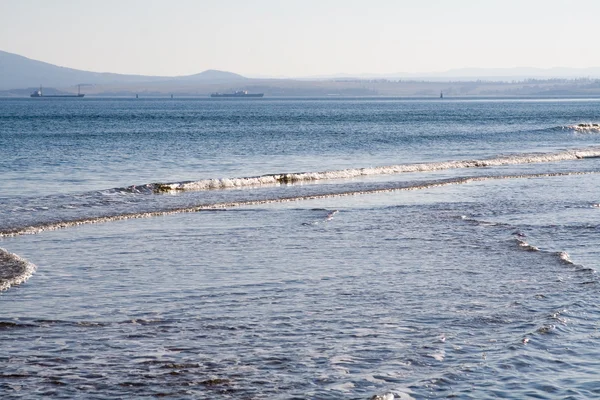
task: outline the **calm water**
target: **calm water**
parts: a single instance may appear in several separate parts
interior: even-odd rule
[[[0,293],[0,394],[2,398],[111,398],[366,399],[392,392],[394,398],[594,398],[600,396],[600,295],[598,286],[600,210],[600,127],[577,128],[577,124],[600,122],[600,100],[409,100],[385,99],[131,100],[91,99],[0,99],[0,286],[8,289]]]

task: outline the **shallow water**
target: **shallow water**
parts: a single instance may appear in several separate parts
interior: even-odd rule
[[[595,122],[596,101],[523,101],[293,100],[209,102],[204,100],[172,101],[87,100],[83,102],[0,101],[0,138],[13,149],[0,166],[7,174],[0,187],[0,229],[4,234],[36,227],[39,234],[0,237],[0,247],[38,266],[33,278],[0,293],[0,391],[4,398],[97,398],[170,396],[176,398],[366,398],[391,391],[398,398],[498,398],[598,398],[598,250],[600,164],[597,157],[367,176],[228,189],[160,193],[136,188],[153,182],[179,182],[303,171],[314,172],[444,161],[497,158],[508,154],[553,153],[598,147],[598,134],[563,128],[582,122]],[[45,153],[33,143],[72,151]],[[32,153],[29,162],[18,164],[19,154]],[[131,158],[121,157],[129,146],[135,145]]]

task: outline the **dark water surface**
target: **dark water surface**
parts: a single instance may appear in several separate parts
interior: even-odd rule
[[[0,248],[0,284],[10,288],[0,293],[0,394],[2,398],[100,398],[365,399],[391,392],[395,398],[594,398],[600,396],[600,299],[598,293],[600,206],[600,131],[577,128],[578,123],[598,122],[599,100],[506,100],[450,101],[350,99],[292,99],[247,101],[90,99],[0,100]]]

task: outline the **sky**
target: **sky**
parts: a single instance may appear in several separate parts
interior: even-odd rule
[[[457,68],[564,67],[600,67],[600,54],[597,43],[597,19],[600,12],[599,0],[333,0],[8,0],[0,0],[0,50],[66,67],[101,72],[172,76],[193,74],[209,69],[225,70],[253,77],[304,77],[362,73],[383,74],[439,72]]]

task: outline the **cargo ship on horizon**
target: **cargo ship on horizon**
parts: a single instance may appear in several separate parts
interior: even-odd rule
[[[33,92],[33,93],[29,96],[34,98],[41,97],[50,97],[54,98],[58,97],[77,98],[81,98],[85,96],[85,94],[81,94],[80,91],[80,85],[78,85],[78,94],[73,94],[53,95],[44,95],[42,90],[42,86],[40,84],[40,89]]]
[[[210,94],[210,97],[252,97],[256,98],[265,96],[264,95],[264,93],[250,93],[249,94],[247,90],[243,90],[239,91],[236,91],[232,93],[219,93],[219,92]]]

